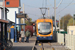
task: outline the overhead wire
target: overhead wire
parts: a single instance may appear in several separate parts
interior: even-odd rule
[[[46,8],[47,4],[47,0],[45,0],[45,8]],[[46,11],[47,9],[45,9],[45,15],[46,13]]]
[[[61,0],[57,6],[57,8],[61,5],[63,0]],[[54,10],[52,13],[53,16],[54,12]]]
[[[47,4],[47,0],[43,0],[42,3],[42,8],[40,8],[41,10],[42,16],[44,14],[45,16],[46,12],[47,7],[46,9]],[[44,11],[44,12],[43,13],[43,11]]]
[[[67,6],[57,13],[58,14],[69,6],[70,6],[74,0],[72,0],[72,2],[70,2]]]
[[[58,3],[57,8],[60,6],[63,0],[61,0],[59,4]]]
[[[40,16],[38,15],[32,14],[30,13],[26,13],[34,16]]]
[[[45,3],[45,8],[47,5],[47,0],[43,0],[42,4],[42,8],[44,5],[44,1]],[[32,6],[25,4],[25,6],[37,8],[39,7]],[[39,16],[34,14],[29,13],[26,14],[28,14],[36,16]],[[46,13],[46,10],[45,11]]]
[[[25,6],[37,8],[40,8],[38,7],[37,7],[25,4]]]
[[[44,0],[42,2],[42,8],[44,4]]]

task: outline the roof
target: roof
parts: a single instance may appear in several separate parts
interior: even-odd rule
[[[3,9],[1,6],[0,8]]]
[[[0,22],[8,23],[8,21],[0,19]]]
[[[5,6],[6,7],[20,7],[20,0],[5,0]],[[8,1],[9,3],[9,5],[6,4]]]

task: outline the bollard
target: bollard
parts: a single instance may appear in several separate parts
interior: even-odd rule
[[[14,42],[14,26],[11,26],[11,30],[10,34],[11,38],[11,41]]]

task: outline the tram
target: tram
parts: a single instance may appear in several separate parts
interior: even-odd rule
[[[53,38],[53,23],[52,19],[37,19],[36,22],[36,31],[37,41],[42,40],[52,40]]]

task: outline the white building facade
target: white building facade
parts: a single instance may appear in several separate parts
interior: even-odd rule
[[[16,7],[9,7],[11,8],[7,7],[9,10],[9,12],[7,14],[7,19],[8,19],[13,22],[15,22],[15,14],[16,16],[15,12],[16,10],[16,13],[20,13],[20,8]],[[17,20],[17,25],[19,22],[17,18]]]
[[[5,7],[10,10],[9,11],[7,14],[7,19],[8,19],[13,22],[15,23],[15,14],[16,16],[15,12],[16,10],[16,13],[20,13],[20,8],[18,7],[22,6],[20,4],[20,0],[6,0],[5,3]],[[16,22],[18,25],[19,21],[18,18]]]

